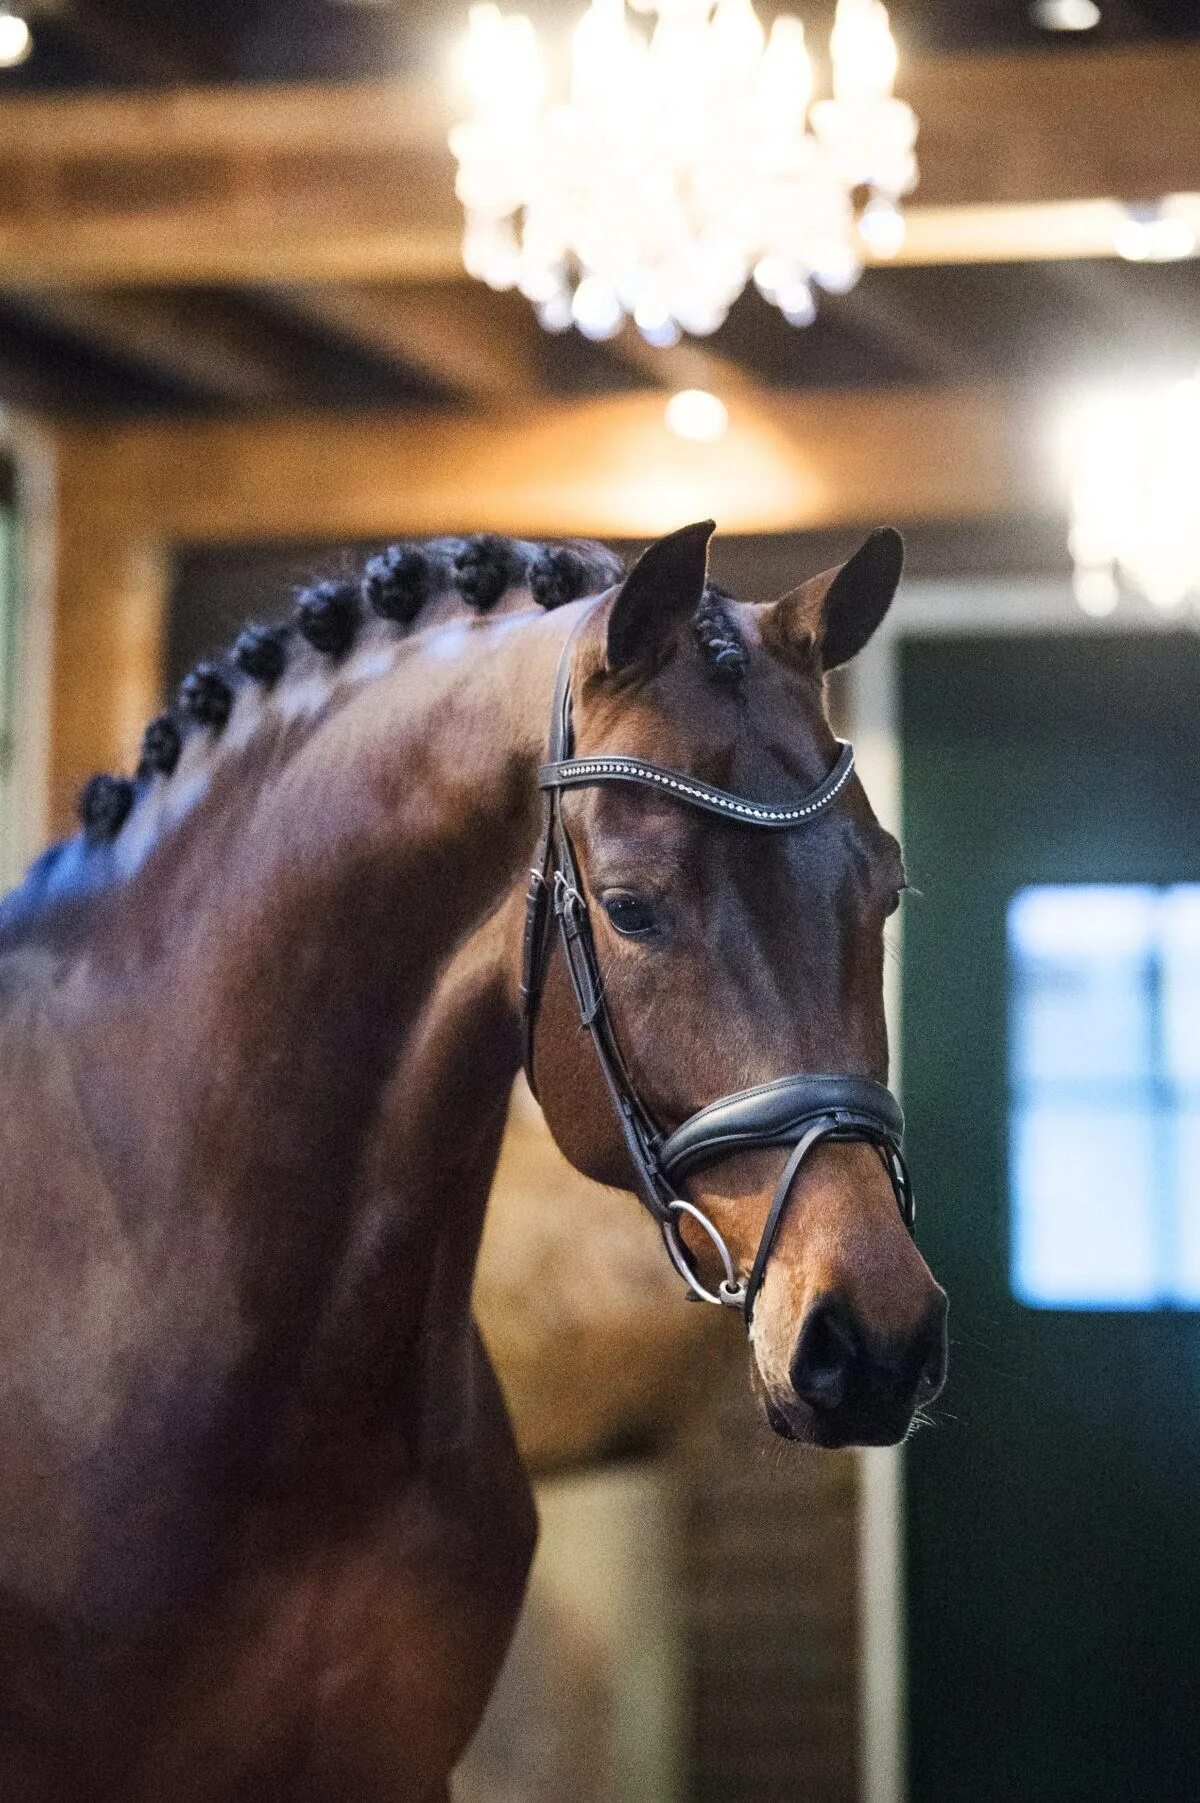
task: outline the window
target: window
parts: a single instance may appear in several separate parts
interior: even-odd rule
[[[1027,888],[1012,898],[1007,923],[1009,970],[1009,1167],[1012,1287],[1019,1300],[1036,1307],[1137,1309],[1200,1306],[1200,885],[1058,885]]]

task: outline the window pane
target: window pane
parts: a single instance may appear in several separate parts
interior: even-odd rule
[[[1013,1291],[1030,1306],[1135,1308],[1200,1305],[1200,885],[1058,885],[1027,889],[1014,898],[1008,914],[1011,1267]]]
[[[1191,1308],[1200,1306],[1200,1105],[1181,1110],[1178,1117],[1175,1151],[1175,1172],[1178,1189],[1176,1301]]]
[[[1157,897],[1153,889],[1079,886],[1029,889],[1014,899],[1009,916],[1010,967],[1016,991],[1012,1019],[1012,1073],[1017,1082],[1066,1082],[1091,1079],[1126,1084],[1144,1079],[1150,1066],[1149,1021],[1145,993],[1148,965],[1154,943]]]
[[[1153,1118],[1147,1111],[1122,1113],[1051,1105],[1021,1109],[1014,1122],[1012,1138],[1013,1288],[1020,1299],[1034,1305],[1146,1307],[1159,1300],[1153,1200],[1150,1189],[1153,1166]]]
[[[1186,885],[1167,890],[1162,897],[1161,914],[1163,1018],[1166,1074],[1171,1082],[1196,1091],[1200,1101],[1200,885]]]

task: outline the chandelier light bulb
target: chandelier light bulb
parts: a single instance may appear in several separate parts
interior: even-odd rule
[[[1114,247],[1121,258],[1130,261],[1165,262],[1184,260],[1196,256],[1198,248],[1196,231],[1189,221],[1165,210],[1162,205],[1129,206],[1114,229]]]
[[[567,331],[574,322],[571,297],[561,290],[539,305],[536,310],[538,321],[547,332],[557,334]]]
[[[571,306],[574,321],[583,335],[595,341],[601,341],[611,338],[620,330],[624,315],[620,300],[613,288],[597,275],[589,275],[581,281],[575,291]]]
[[[764,51],[764,34],[751,0],[717,0],[711,23],[709,43],[715,61],[729,79],[743,79],[754,71]]]
[[[589,338],[611,338],[628,317],[651,345],[671,345],[683,331],[702,337],[718,329],[749,280],[796,325],[813,318],[812,284],[842,294],[858,279],[865,257],[895,255],[904,237],[899,202],[916,182],[915,116],[892,92],[897,56],[882,0],[838,0],[831,46],[833,96],[813,103],[814,73],[801,23],[781,15],[766,36],[751,0],[636,0],[591,0],[572,32],[568,97],[548,96],[543,58],[531,22],[486,0],[470,9],[464,68],[470,109],[450,134],[465,222],[463,255],[468,272],[498,289],[515,287],[531,301],[547,329],[559,330],[567,317]]]
[[[26,20],[18,14],[5,9],[0,11],[0,68],[13,68],[27,60],[33,48],[32,33]]]
[[[774,19],[763,58],[759,79],[759,95],[768,117],[774,116],[790,128],[802,131],[813,89],[813,72],[802,23],[787,15]]]
[[[894,258],[903,247],[907,230],[903,212],[892,202],[877,196],[867,204],[859,220],[859,233],[874,255],[883,258]]]
[[[1105,617],[1117,610],[1121,592],[1110,564],[1094,567],[1080,565],[1075,568],[1073,579],[1073,594],[1082,611],[1095,618]]]
[[[1044,29],[1053,31],[1078,32],[1090,30],[1097,26],[1101,19],[1100,7],[1093,0],[1036,0],[1031,10],[1035,23]]]
[[[571,58],[572,76],[572,101],[582,118],[606,105],[617,111],[630,100],[629,89],[635,80],[638,42],[628,28],[624,0],[592,0],[573,34]]]
[[[789,281],[779,288],[774,299],[789,324],[801,328],[814,322],[817,311],[816,300],[810,285],[804,281]]]
[[[839,0],[831,40],[834,97],[838,100],[853,103],[868,103],[891,96],[898,65],[897,51],[890,29],[887,11],[881,0]]]

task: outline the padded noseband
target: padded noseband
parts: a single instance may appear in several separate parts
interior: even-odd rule
[[[538,778],[543,795],[542,830],[527,897],[522,988],[526,1075],[536,1094],[532,1052],[536,1012],[556,923],[582,1026],[588,1030],[635,1173],[639,1197],[660,1226],[667,1252],[695,1298],[741,1309],[747,1328],[798,1169],[816,1146],[826,1141],[861,1141],[877,1146],[910,1234],[916,1220],[911,1185],[902,1154],[903,1114],[886,1086],[862,1075],[806,1074],[786,1076],[713,1101],[665,1136],[637,1094],[618,1044],[604,995],[591,927],[571,843],[562,820],[559,799],[564,789],[612,782],[645,786],[748,830],[797,830],[820,818],[842,792],[853,771],[853,748],[843,743],[831,772],[813,791],[794,802],[759,801],[729,793],[692,776],[625,756],[573,758],[570,672],[577,627],[561,653],[556,680],[548,754]],[[790,1147],[748,1278],[739,1280],[726,1244],[713,1222],[675,1187],[689,1172],[733,1152],[762,1147]],[[682,1215],[688,1215],[710,1239],[725,1273],[715,1294],[704,1287],[678,1231]]]

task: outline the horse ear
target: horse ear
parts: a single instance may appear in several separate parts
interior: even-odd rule
[[[829,670],[846,663],[863,649],[884,617],[894,597],[901,574],[904,552],[901,534],[890,528],[875,531],[846,563],[813,577],[781,598],[773,608],[780,631],[789,641],[801,637],[816,644],[824,669]]]
[[[630,572],[613,600],[608,622],[606,656],[608,670],[615,672],[637,665],[653,665],[662,658],[680,626],[693,616],[702,598],[706,584],[708,543],[716,527],[712,519],[688,525],[651,543]]]

